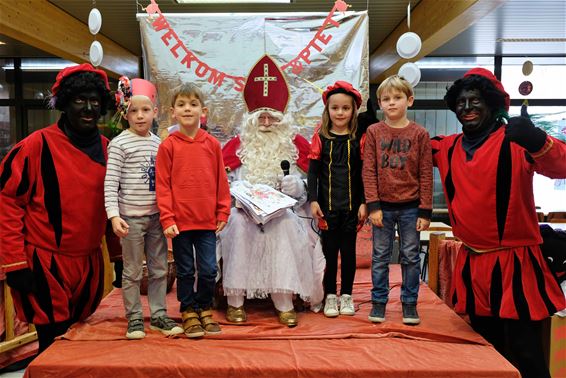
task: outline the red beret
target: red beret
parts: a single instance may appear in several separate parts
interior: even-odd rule
[[[103,80],[107,89],[110,90],[107,74],[102,70],[94,68],[91,64],[87,63],[83,63],[83,64],[67,67],[61,70],[57,75],[56,80],[51,90],[53,96],[55,96],[60,88],[60,85],[63,79],[75,73],[82,72],[93,72],[99,75]]]
[[[361,95],[349,82],[343,81],[337,81],[334,85],[330,86],[329,85],[322,95],[323,103],[326,105],[329,95],[336,93],[345,93],[349,94],[354,98],[357,108],[361,107],[362,99]]]
[[[477,67],[472,69],[465,73],[464,78],[472,75],[476,75],[481,76],[491,81],[497,90],[504,95],[505,101],[505,108],[508,112],[510,105],[510,96],[505,90],[502,84],[495,76],[492,72],[483,68]]]

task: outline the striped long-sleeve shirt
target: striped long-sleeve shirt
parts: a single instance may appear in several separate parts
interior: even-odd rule
[[[106,211],[109,219],[116,216],[145,216],[158,213],[155,191],[155,161],[160,141],[159,137],[152,133],[145,137],[140,136],[126,129],[109,143],[108,160],[104,186]]]

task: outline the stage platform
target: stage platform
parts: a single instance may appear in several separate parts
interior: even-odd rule
[[[299,326],[288,328],[279,324],[270,300],[254,301],[246,304],[249,320],[245,325],[232,325],[226,322],[222,311],[217,311],[215,316],[222,326],[223,334],[194,340],[185,337],[169,338],[149,329],[149,323],[146,315],[146,338],[142,340],[125,340],[126,324],[120,290],[116,289],[105,298],[97,311],[84,323],[76,325],[31,363],[25,373],[26,377],[145,377],[375,377],[520,377],[518,371],[500,355],[463,320],[451,310],[423,283],[420,288],[418,308],[422,322],[417,326],[403,326],[399,297],[400,287],[400,267],[392,264],[390,301],[387,307],[386,322],[379,324],[369,322],[371,278],[368,269],[358,269],[354,289],[356,315],[328,319],[321,313],[299,312]],[[174,290],[167,298],[170,316],[181,321]],[[147,304],[144,300],[144,310],[147,315]]]

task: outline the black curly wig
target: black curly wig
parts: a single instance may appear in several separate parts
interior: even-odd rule
[[[500,92],[492,83],[489,79],[479,75],[471,75],[466,77],[456,80],[447,90],[444,100],[451,111],[455,112],[457,99],[462,90],[471,90],[475,89],[479,90],[488,106],[494,114],[505,110],[505,95]]]
[[[84,71],[75,73],[64,78],[61,82],[59,89],[54,97],[54,108],[62,112],[74,96],[81,92],[92,90],[96,90],[99,94],[101,99],[101,115],[105,115],[112,100],[110,92],[106,87],[105,82],[98,73]]]

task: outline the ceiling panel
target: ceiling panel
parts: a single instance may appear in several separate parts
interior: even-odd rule
[[[96,0],[96,7],[102,12],[103,24],[101,33],[141,57],[141,47],[139,27],[135,17],[136,12],[144,12],[133,0]],[[247,12],[329,12],[334,4],[334,0],[295,0],[290,4],[273,4],[269,5],[251,4],[242,4],[236,5],[228,4],[200,5],[178,4],[173,0],[156,0],[162,13],[224,13]],[[374,51],[377,47],[406,16],[406,11],[409,1],[401,0],[346,0],[352,11],[361,11],[368,10],[369,19],[370,51]],[[48,0],[53,4],[57,6],[73,16],[86,23],[92,6],[92,1],[86,0]],[[421,0],[411,0],[412,7],[416,7]],[[149,0],[138,0],[142,4],[149,4]]]
[[[509,0],[486,17],[434,52],[429,56],[516,55],[520,56],[549,55],[566,55],[566,0]],[[562,40],[555,42],[497,42],[502,38],[506,39],[529,38],[553,38]]]
[[[501,55],[530,56],[559,55],[566,56],[566,42],[497,42],[501,38],[561,38],[566,41],[566,0],[508,0],[506,3],[428,56],[484,56]],[[141,47],[139,27],[135,17],[136,12],[144,12],[134,0],[95,0],[96,6],[101,12],[103,17],[102,33],[135,54],[141,57]],[[400,23],[405,22],[407,4],[410,0],[345,0],[351,6],[350,10],[359,11],[368,10],[369,18],[369,29],[370,53],[374,51]],[[171,0],[156,0],[163,12],[172,13],[259,12],[328,12],[334,4],[334,0],[296,0],[291,4],[254,5],[248,4],[236,5],[180,5]],[[85,23],[93,4],[93,0],[48,0],[53,4]],[[8,44],[0,46],[0,57],[12,56],[17,57],[49,56],[46,53],[0,35],[0,40],[5,40]],[[411,0],[412,8],[418,6],[419,1]],[[148,5],[150,0],[137,0],[142,4]]]

